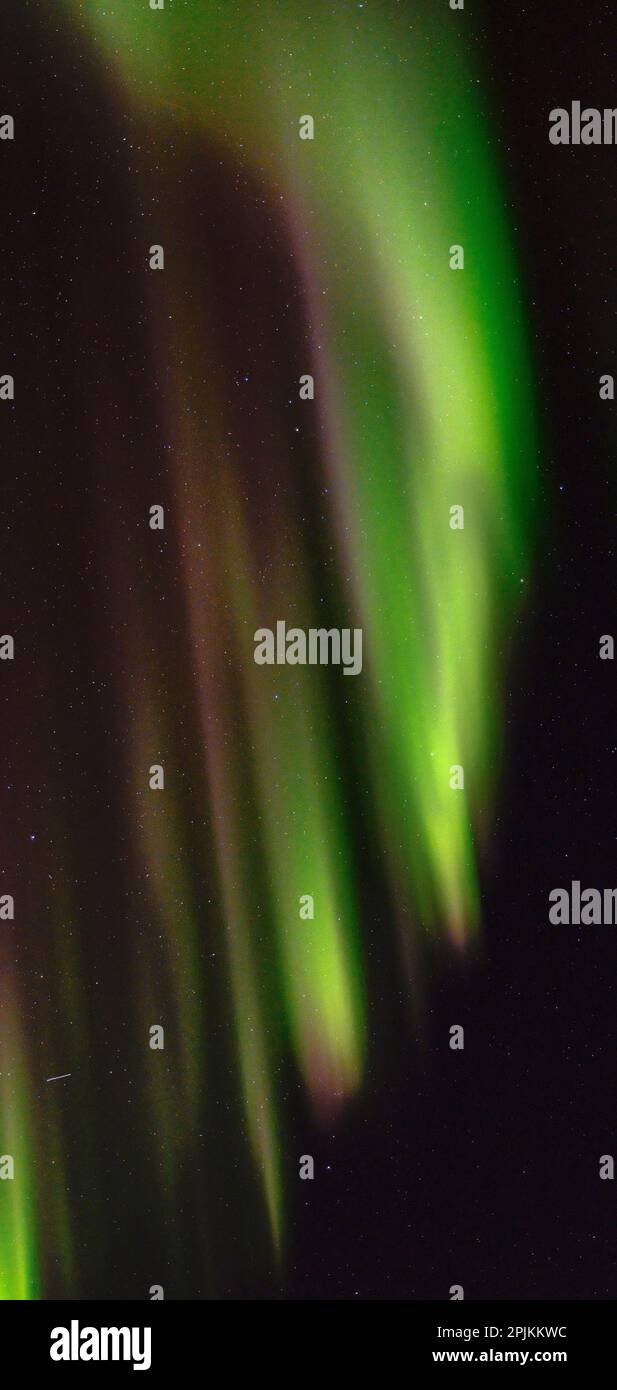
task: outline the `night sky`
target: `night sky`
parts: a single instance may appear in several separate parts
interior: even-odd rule
[[[15,1156],[15,1179],[0,1183],[0,1298],[148,1299],[155,1285],[170,1299],[447,1299],[454,1284],[470,1299],[614,1299],[616,1290],[614,1183],[599,1180],[600,1155],[616,1153],[616,926],[551,926],[547,895],[557,886],[617,887],[615,665],[599,659],[599,637],[615,631],[615,404],[599,400],[599,376],[616,371],[617,149],[552,147],[548,111],[572,102],[615,108],[617,19],[609,4],[511,3],[338,3],[172,0],[157,14],[142,0],[4,0],[0,16],[1,110],[15,116],[15,141],[0,142],[0,372],[15,376],[15,402],[0,402],[0,631],[15,636],[15,660],[2,662],[1,892],[15,896],[15,919],[0,922],[0,1153]],[[364,671],[255,666],[253,631],[277,623],[364,628]],[[448,528],[449,506],[465,503],[465,531]],[[303,113],[315,116],[315,142],[297,138]],[[314,374],[315,401],[298,398],[301,374]],[[315,895],[315,920],[299,919],[300,895]],[[448,249],[465,245],[465,271],[450,270]],[[148,268],[151,245],[165,246],[165,271]],[[465,791],[449,788],[450,765],[465,766]],[[449,1050],[451,1025],[465,1027],[465,1051]],[[150,506],[165,508],[165,530],[149,529]],[[151,1026],[165,1027],[164,1051],[148,1046]],[[314,1157],[314,1181],[299,1178],[300,1156]],[[150,790],[149,768],[161,764],[166,788]]]

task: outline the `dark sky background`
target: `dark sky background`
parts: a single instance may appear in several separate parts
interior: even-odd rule
[[[617,15],[609,4],[478,3],[468,7],[516,235],[532,337],[542,435],[540,488],[543,511],[528,608],[520,615],[508,684],[506,761],[491,854],[483,879],[484,949],[465,975],[438,960],[417,1048],[394,957],[388,958],[387,901],[365,824],[358,821],[356,855],[363,866],[371,998],[368,1089],[333,1136],[315,1130],[292,1091],[292,1137],[324,1173],[318,1199],[300,1183],[291,1222],[296,1244],[288,1279],[263,1279],[237,1258],[225,1224],[224,1175],[212,1242],[226,1297],[445,1299],[451,1284],[463,1284],[466,1298],[603,1299],[615,1298],[615,1184],[598,1180],[599,1155],[616,1152],[617,956],[616,927],[550,928],[547,895],[555,886],[617,887],[617,725],[614,664],[598,660],[599,636],[617,632],[615,404],[599,402],[598,378],[617,369],[617,148],[554,148],[548,142],[548,112],[575,99],[596,107],[617,106]],[[82,965],[110,999],[130,971],[120,901],[127,861],[123,815],[107,748],[122,735],[110,671],[121,623],[98,550],[101,530],[138,546],[130,526],[147,468],[161,502],[166,500],[164,424],[145,362],[147,286],[117,266],[141,236],[121,132],[131,134],[131,116],[114,112],[96,74],[58,31],[52,45],[38,26],[36,6],[24,4],[0,15],[3,80],[1,103],[26,129],[4,184],[0,222],[0,359],[19,379],[20,409],[0,414],[2,631],[33,628],[37,658],[5,691],[1,812],[11,865],[34,909],[44,879],[39,840],[63,839],[91,914],[79,944]],[[164,1267],[169,1225],[138,1157],[134,1168],[108,1178],[96,1215],[84,1213],[78,1297],[138,1297]],[[220,256],[232,286],[234,260],[248,242],[270,256],[273,279],[294,274],[258,220],[250,190],[238,189],[224,225],[237,230]],[[194,177],[195,242],[220,247],[227,186],[219,171],[202,164]],[[171,650],[162,685],[170,682],[185,640],[172,550],[162,565],[141,566],[142,584],[165,595]],[[31,1025],[36,1025],[44,944],[25,926],[19,961],[32,996]],[[181,1296],[204,1298],[198,1236],[187,1219],[180,1232],[186,1254]],[[116,1097],[112,1078],[97,1091],[98,1137],[113,1132]],[[88,1148],[73,1171],[74,1221],[80,1227],[80,1195],[90,1162]],[[442,1043],[454,1021],[466,1027],[466,1052],[455,1058]],[[84,1093],[70,1122],[74,1154],[89,1101]],[[103,1019],[94,1025],[101,1070],[109,1043]],[[117,913],[109,926],[109,882],[119,879]],[[143,1159],[148,1143],[136,1131],[131,1142]],[[185,754],[190,759],[191,710],[186,711]],[[220,1095],[229,1061],[222,1043]],[[151,155],[141,138],[142,173]]]

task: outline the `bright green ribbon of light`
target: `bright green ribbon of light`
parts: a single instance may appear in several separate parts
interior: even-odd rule
[[[143,0],[64,0],[67,12],[84,21],[147,123],[156,114],[161,143],[189,123],[235,161],[248,161],[288,226],[311,326],[317,409],[322,424],[332,526],[355,625],[364,627],[365,668],[357,686],[370,788],[392,892],[408,941],[417,923],[462,945],[480,920],[476,846],[490,814],[497,765],[505,640],[524,584],[531,531],[531,488],[535,448],[530,369],[511,237],[485,126],[459,38],[465,22],[444,7],[415,7],[412,23],[387,5],[315,7],[310,16],[301,3],[174,3],[153,12]],[[263,834],[286,1025],[302,1077],[317,1103],[357,1087],[365,1046],[357,923],[343,804],[322,770],[331,750],[325,701],[313,683],[304,705],[287,681],[287,707],[274,719],[264,692],[268,673],[255,670],[245,682],[246,717],[253,734],[251,777],[263,807]],[[219,849],[244,1092],[274,1230],[279,1230],[278,1135],[269,1054],[264,1038],[265,990],[256,973],[257,945],[249,947],[250,892],[239,884],[241,821],[218,750],[208,746],[207,661],[198,673],[211,792],[230,805]],[[237,555],[235,577],[219,581],[235,644],[262,621],[249,607],[250,564]],[[291,918],[300,892],[316,893],[315,925]],[[230,555],[249,524],[241,516],[224,539]],[[299,140],[299,118],[309,113],[315,121],[315,140]],[[192,626],[201,646],[208,640],[206,618],[193,611]],[[189,541],[187,566],[193,595],[200,562]],[[453,505],[465,507],[465,530],[448,525]],[[464,247],[465,270],[450,269],[452,245]],[[465,790],[451,788],[450,768],[464,768]],[[284,601],[284,556],[272,586]],[[227,515],[219,497],[213,515],[222,527]],[[300,577],[295,600],[304,608],[306,590]],[[221,463],[221,488],[234,485]],[[297,391],[297,382],[281,382],[280,392]]]

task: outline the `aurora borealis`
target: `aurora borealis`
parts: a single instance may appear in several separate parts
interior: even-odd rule
[[[391,1062],[378,994],[394,976],[409,1024],[409,1048],[443,962],[482,950],[481,873],[499,780],[506,676],[513,626],[524,605],[536,520],[536,408],[523,283],[498,151],[483,104],[483,76],[458,15],[426,3],[305,5],[298,0],[173,0],[156,13],[142,0],[41,0],[20,16],[11,0],[8,26],[21,57],[14,80],[51,48],[60,74],[39,103],[16,102],[16,142],[0,151],[19,237],[12,256],[15,402],[2,416],[3,442],[16,474],[4,508],[5,631],[15,634],[15,660],[1,671],[11,744],[5,759],[3,891],[15,895],[15,921],[2,922],[2,1152],[15,1156],[15,1179],[0,1183],[0,1292],[3,1299],[149,1295],[140,1264],[119,1253],[150,1243],[151,1282],[173,1298],[241,1296],[283,1285],[293,1257],[299,1157],[361,1107]],[[287,624],[363,629],[364,670],[353,682],[332,668],[256,666],[252,633]],[[385,943],[375,944],[371,913],[377,883]],[[164,271],[148,268],[150,246],[164,246]],[[165,1027],[165,1050],[149,1048],[149,1028]],[[299,118],[313,115],[314,140],[299,139]],[[314,377],[314,400],[299,399],[302,374]],[[151,506],[164,507],[164,530],[148,527]],[[150,769],[164,768],[164,791],[150,790]],[[451,247],[464,247],[464,271],[450,268]],[[449,526],[453,506],[464,507],[464,530]],[[464,788],[452,789],[451,767],[464,768]]]
[[[328,515],[354,606],[368,632],[372,674],[361,715],[381,773],[372,777],[384,845],[410,910],[412,895],[431,925],[464,940],[478,913],[471,826],[486,806],[497,738],[485,694],[499,677],[497,649],[525,574],[534,445],[530,375],[514,258],[494,160],[463,48],[425,6],[416,5],[404,28],[380,5],[357,23],[357,5],[325,6],[312,20],[298,4],[262,5],[252,26],[244,4],[179,6],[156,19],[143,4],[104,11],[97,3],[72,6],[91,23],[97,40],[115,59],[120,91],[167,121],[178,117],[231,161],[247,163],[284,221],[301,287],[312,369],[318,380],[316,405],[322,471],[331,499]],[[456,551],[442,521],[454,502],[470,509],[466,542]],[[451,797],[447,770],[456,762],[473,767],[472,787],[459,799]],[[320,128],[314,145],[299,143],[297,126],[304,107],[313,109]],[[174,299],[196,275],[185,267],[167,274],[164,290]],[[451,241],[469,249],[464,274],[452,274],[448,254]],[[286,594],[290,556],[276,556]],[[394,844],[417,842],[399,864]],[[160,144],[174,147],[172,132],[163,124]],[[333,69],[331,54],[349,53],[341,68]],[[179,371],[170,408],[182,397]],[[165,183],[165,148],[161,150],[161,183]]]

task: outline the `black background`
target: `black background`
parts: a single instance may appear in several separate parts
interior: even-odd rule
[[[292,1220],[296,1244],[287,1280],[238,1267],[221,1212],[217,1236],[224,1297],[447,1299],[450,1284],[463,1284],[467,1299],[611,1299],[615,1293],[615,1185],[598,1180],[599,1155],[615,1152],[616,927],[555,928],[548,923],[548,892],[573,880],[599,888],[617,885],[615,795],[617,747],[613,664],[599,661],[599,637],[615,631],[615,404],[599,401],[599,376],[617,369],[617,148],[555,148],[548,141],[548,111],[558,105],[617,106],[617,17],[609,4],[475,3],[466,9],[517,237],[532,340],[542,434],[539,489],[543,512],[527,609],[520,615],[507,687],[506,762],[490,856],[483,879],[484,948],[465,976],[438,961],[422,1021],[411,1019],[398,982],[396,959],[387,956],[387,905],[365,826],[357,826],[357,857],[364,866],[369,968],[373,979],[368,1091],[335,1134],[314,1132],[298,1098],[291,1141],[313,1155],[328,1179],[301,1187]],[[32,3],[3,6],[0,27],[3,107],[30,128],[5,187],[0,222],[2,359],[14,352],[22,394],[34,403],[2,421],[2,609],[3,632],[32,623],[42,658],[6,696],[4,763],[18,790],[0,811],[9,827],[44,831],[54,813],[55,791],[45,781],[30,793],[56,730],[66,757],[58,776],[76,780],[67,824],[78,874],[92,902],[92,931],[84,953],[113,991],[106,910],[97,925],[97,885],[125,861],[112,771],[99,749],[98,730],[112,738],[115,707],[104,693],[108,659],[94,616],[107,601],[90,548],[100,507],[141,495],[140,463],[115,455],[104,402],[114,399],[131,437],[148,446],[161,500],[165,500],[165,456],[158,447],[157,402],[143,367],[145,286],[117,279],[121,246],[139,234],[120,131],[132,133],[130,113],[114,111],[92,60],[76,52],[59,25],[52,48]],[[129,1175],[115,1182],[105,1240],[82,1251],[84,1278],[76,1297],[135,1298],[157,1279],[167,1235],[143,1189],[139,1216]],[[199,175],[217,195],[196,213],[195,237],[219,238],[226,186],[214,168]],[[182,1297],[208,1296],[198,1273],[198,1237],[187,1232]],[[259,225],[249,191],[236,197],[237,237],[259,243]],[[171,635],[183,642],[171,560],[168,573],[146,579],[167,592]],[[79,750],[103,791],[84,818],[89,792],[65,750]],[[21,967],[34,984],[40,950],[33,927],[24,940]],[[442,1045],[452,1021],[466,1025],[466,1051],[455,1059]],[[39,892],[24,850],[14,849],[17,872]],[[113,1126],[114,1091],[103,1087],[96,1100]],[[114,936],[113,971],[122,967],[122,932]],[[270,248],[272,274],[294,276]],[[100,226],[105,225],[112,248],[100,256]]]

